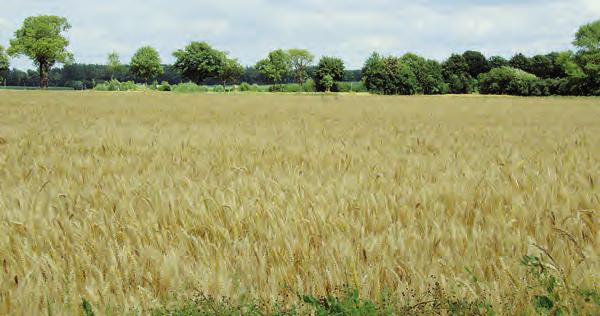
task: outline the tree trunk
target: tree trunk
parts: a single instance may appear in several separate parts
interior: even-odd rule
[[[49,72],[49,67],[47,63],[43,61],[41,61],[40,63],[39,61],[39,66],[40,84],[40,88],[43,89],[47,89],[49,84],[48,74]]]

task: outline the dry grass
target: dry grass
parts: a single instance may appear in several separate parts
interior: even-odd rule
[[[600,283],[600,218],[600,100],[583,98],[427,97],[224,95],[187,95],[128,93],[0,92],[0,314],[38,314],[50,307],[55,314],[75,313],[83,296],[95,306],[110,306],[116,310],[146,308],[199,292],[236,297],[247,295],[271,300],[295,290],[321,295],[344,283],[358,287],[365,296],[375,297],[384,289],[400,292],[407,288],[425,291],[433,276],[442,288],[473,297],[485,296],[496,306],[508,301],[518,309],[526,273],[518,263],[522,255],[548,252],[569,283],[590,288]]]

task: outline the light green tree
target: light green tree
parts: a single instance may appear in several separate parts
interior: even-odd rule
[[[107,65],[109,69],[111,72],[111,79],[114,79],[115,74],[120,71],[123,67],[122,63],[121,65],[119,54],[115,52],[112,52],[108,54],[107,61]]]
[[[156,49],[149,46],[144,46],[137,51],[132,58],[130,68],[133,74],[145,80],[146,85],[149,81],[149,80],[157,77],[163,74],[164,72],[159,54]]]
[[[308,50],[304,49],[290,49],[286,52],[289,56],[295,79],[298,83],[302,84],[308,79],[308,75],[307,68],[311,65],[314,60],[314,56]]]
[[[269,53],[268,57],[258,62],[255,67],[263,76],[272,82],[276,84],[282,83],[285,78],[290,74],[291,68],[291,64],[289,55],[285,51],[278,49]]]
[[[0,44],[0,83],[3,81],[5,73],[9,70],[9,58],[5,51],[4,47]]]
[[[42,16],[29,17],[25,19],[22,26],[15,33],[14,38],[10,40],[10,46],[8,50],[8,54],[13,57],[23,55],[29,57],[39,69],[40,83],[40,87],[44,88],[48,88],[48,74],[52,66],[58,63],[70,63],[73,59],[73,54],[66,50],[69,43],[68,39],[64,36],[64,32],[68,31],[71,27],[66,18],[57,16],[41,15]]]
[[[334,82],[333,78],[330,74],[326,74],[321,80],[321,83],[327,93],[331,92],[331,90],[335,82]]]
[[[572,44],[581,50],[591,51],[589,50],[600,50],[600,20],[594,22],[586,24],[580,27],[575,36],[575,39]]]

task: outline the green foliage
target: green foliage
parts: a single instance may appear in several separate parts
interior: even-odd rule
[[[83,311],[83,315],[86,316],[95,316],[95,314],[93,311],[92,305],[86,299],[82,299],[82,302],[81,306]]]
[[[314,80],[312,79],[307,79],[302,85],[304,91],[307,92],[316,92],[316,84]]]
[[[186,83],[182,83],[175,85],[171,86],[171,90],[174,92],[183,93],[207,92],[208,92],[208,88],[204,86],[200,86],[192,82],[188,82]]]
[[[227,82],[234,82],[240,77],[241,77],[244,72],[244,68],[239,63],[236,59],[232,59],[228,58],[224,55],[219,68],[217,72],[217,76],[219,80],[223,83],[223,86],[226,86]]]
[[[78,81],[78,80],[76,81],[71,81],[66,83],[65,86],[67,87],[71,87],[75,90],[84,90],[84,85],[82,81]]]
[[[64,17],[45,15],[30,17],[25,19],[22,26],[15,33],[15,37],[10,40],[10,46],[7,53],[12,57],[24,55],[33,60],[34,64],[39,68],[40,82],[40,87],[44,88],[48,88],[48,73],[55,63],[70,63],[73,59],[73,55],[66,50],[69,42],[63,33],[69,30],[72,27]]]
[[[168,82],[164,81],[160,83],[162,84],[157,86],[157,90],[160,91],[166,92],[167,91],[171,91],[171,86]]]
[[[252,86],[246,82],[242,82],[239,87],[239,91],[245,92],[252,91]]]
[[[482,53],[475,51],[467,51],[462,54],[469,67],[468,73],[471,77],[476,78],[481,74],[487,72],[491,69],[486,58]]]
[[[499,68],[495,68],[487,73],[480,75],[479,80],[479,85],[480,93],[485,94],[501,94],[523,96],[527,96],[532,95],[534,86],[540,84],[539,79],[534,75],[519,69],[508,67],[503,67]]]
[[[326,74],[321,78],[320,83],[325,90],[325,92],[331,92],[332,87],[333,87],[335,82],[334,82],[333,78],[330,74]]]
[[[141,78],[145,80],[146,83],[151,79],[155,78],[163,74],[164,72],[158,52],[153,48],[149,46],[144,46],[137,50],[137,51],[132,58],[130,66],[132,73]]]
[[[123,69],[123,65],[121,64],[119,55],[115,52],[113,52],[108,54],[107,61],[107,66],[111,73],[111,79],[114,79],[115,74],[122,70]]]
[[[509,61],[504,58],[505,57],[499,56],[493,56],[488,59],[488,64],[490,69],[503,67],[509,65]]]
[[[452,54],[442,65],[442,71],[444,79],[448,86],[448,92],[455,94],[464,94],[473,92],[476,85],[476,81],[469,73],[470,67],[466,59],[462,55]]]
[[[377,53],[373,53],[367,61],[363,69],[363,80],[367,89],[371,92],[380,94],[393,95],[397,94],[406,95],[411,95],[417,93],[421,87],[417,78],[411,67],[400,58],[391,56],[387,57],[383,57]],[[405,60],[414,59],[411,57]]]
[[[297,83],[303,84],[308,78],[307,67],[309,67],[314,60],[314,56],[308,50],[304,49],[290,49],[286,52],[289,56],[295,79]]]
[[[0,80],[1,82],[5,75],[5,74],[9,69],[9,58],[5,51],[4,47],[1,44],[0,46]]]
[[[414,74],[418,83],[418,84],[415,90],[417,94],[442,94],[447,92],[448,88],[444,81],[442,71],[441,65],[437,62],[433,60],[427,60],[424,58],[411,53],[409,53],[404,55],[400,60],[408,66]]]
[[[184,48],[174,52],[173,55],[176,59],[174,66],[184,77],[198,84],[209,78],[218,76],[220,71],[222,71],[222,67],[226,58],[226,54],[213,48],[207,42],[192,42]]]
[[[267,58],[259,61],[255,67],[266,79],[275,84],[279,84],[282,83],[284,79],[288,76],[291,70],[291,63],[290,56],[284,51],[279,49],[269,53]]]
[[[99,84],[94,87],[94,90],[101,91],[136,91],[141,89],[135,82],[131,81],[123,82],[119,82],[118,80],[114,79],[107,82]]]
[[[357,82],[337,82],[336,85],[339,93],[340,92],[368,92],[363,82],[359,81]]]
[[[600,20],[590,23],[584,25],[580,27],[575,36],[575,40],[573,41],[573,45],[577,47],[578,49],[587,51],[594,50],[600,50]]]
[[[222,93],[226,92],[226,88],[225,87],[221,85],[217,85],[212,88],[212,92],[221,93]]]
[[[532,68],[531,61],[524,54],[520,53],[518,53],[511,58],[509,62],[509,66],[513,68],[519,69],[527,72]]]
[[[340,58],[328,56],[323,56],[320,60],[316,68],[315,74],[315,78],[316,87],[317,91],[327,91],[326,83],[330,83],[329,81],[325,82],[326,76],[332,77],[331,78],[334,83],[329,87],[330,91],[338,91],[335,87],[335,82],[343,80],[345,72],[345,69],[343,61]]]

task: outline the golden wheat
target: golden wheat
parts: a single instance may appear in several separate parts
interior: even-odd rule
[[[51,309],[53,314],[76,314],[83,297],[101,310],[112,309],[118,313],[137,308],[143,310],[199,292],[236,298],[246,295],[271,300],[292,291],[323,294],[344,283],[358,287],[364,295],[375,297],[383,290],[425,289],[433,278],[444,288],[472,296],[486,295],[498,305],[507,296],[524,290],[519,282],[526,274],[519,266],[520,256],[547,252],[570,283],[592,287],[600,282],[600,245],[598,211],[600,207],[600,99],[587,98],[425,97],[237,95],[187,95],[143,93],[0,92],[0,314],[39,314]],[[468,270],[480,280],[472,283]]]

